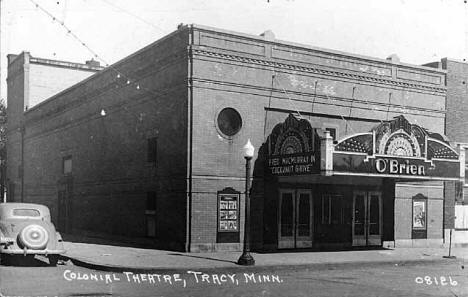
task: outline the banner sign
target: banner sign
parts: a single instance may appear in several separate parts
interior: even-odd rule
[[[307,174],[316,173],[318,169],[316,164],[318,164],[314,153],[309,154],[299,154],[281,155],[274,157],[270,157],[268,160],[268,164],[272,174],[275,175],[288,175]]]
[[[358,155],[339,153],[333,153],[333,168],[334,174],[343,174],[347,173],[369,175],[380,175],[388,177],[410,178],[427,179],[438,179],[443,180],[459,178],[460,166],[459,162],[439,160],[426,161],[422,159],[410,159],[377,155],[371,158],[365,155]]]

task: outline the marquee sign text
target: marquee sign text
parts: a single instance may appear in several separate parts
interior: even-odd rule
[[[400,159],[380,158],[375,159],[375,168],[378,173],[387,174],[409,175],[424,176],[426,175],[426,166],[421,164],[414,164],[414,161],[410,159]]]
[[[367,175],[397,176],[400,178],[423,178],[444,180],[451,179],[459,179],[460,163],[456,161],[436,160],[429,161],[422,158],[409,158],[390,156],[375,155],[375,157],[371,157],[361,154],[353,154],[347,153],[333,152],[333,170],[335,173],[344,174],[348,173],[366,176]]]
[[[319,169],[318,164],[314,153],[308,153],[306,154],[295,154],[285,155],[271,156],[268,160],[268,165],[273,175],[297,175],[304,174],[317,173]]]

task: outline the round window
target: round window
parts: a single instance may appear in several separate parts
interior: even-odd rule
[[[240,115],[235,109],[231,108],[223,108],[218,115],[217,120],[217,124],[220,131],[227,136],[232,136],[239,132],[242,126],[242,119]]]

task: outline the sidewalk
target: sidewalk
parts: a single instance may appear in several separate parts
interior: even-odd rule
[[[185,253],[161,250],[125,247],[103,244],[98,244],[71,242],[63,242],[67,251],[65,257],[70,259],[76,265],[98,270],[118,272],[126,271],[147,272],[187,270],[200,269],[244,269],[248,268],[235,264],[242,252]],[[256,262],[255,269],[260,269],[275,266],[289,267],[306,266],[328,266],[352,264],[356,265],[360,264],[367,265],[388,263],[387,264],[403,265],[408,263],[431,262],[449,263],[454,261],[468,263],[468,249],[458,248],[453,249],[451,254],[456,256],[456,260],[444,258],[448,253],[448,249],[436,248],[396,248],[397,249],[336,251],[324,252],[251,253]]]

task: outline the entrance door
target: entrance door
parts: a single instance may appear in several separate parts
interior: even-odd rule
[[[59,181],[58,190],[58,203],[57,222],[56,226],[58,230],[65,233],[71,231],[72,227],[71,222],[72,224],[72,209],[71,205],[72,201],[72,181],[70,177],[66,177]]]
[[[279,205],[278,226],[278,248],[303,248],[312,247],[312,194],[311,190],[299,189],[280,189]]]
[[[381,245],[382,233],[382,210],[381,193],[379,192],[356,191],[353,195],[353,223],[352,227],[353,239],[353,246],[358,246]]]

